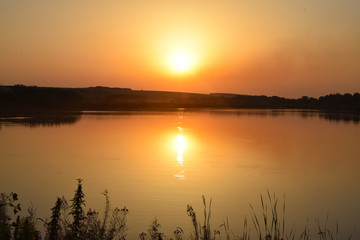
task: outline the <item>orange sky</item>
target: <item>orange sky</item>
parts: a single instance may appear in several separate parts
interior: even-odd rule
[[[26,85],[80,87],[94,86],[127,87],[134,89],[200,92],[228,92],[244,94],[256,94],[275,95],[287,97],[318,96],[336,92],[360,92],[360,2],[356,0],[339,1],[335,0],[269,1],[265,0],[245,1],[232,0],[222,1],[209,0],[189,1],[131,1],[119,0],[97,1],[78,0],[50,1],[5,0],[0,2],[0,84],[4,85],[21,83]],[[177,73],[171,66],[171,54],[177,51],[184,51],[192,57],[190,70]]]

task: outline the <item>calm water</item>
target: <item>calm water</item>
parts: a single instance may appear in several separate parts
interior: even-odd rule
[[[250,203],[260,211],[260,194],[266,194],[267,189],[282,198],[285,193],[287,208],[287,225],[301,231],[309,218],[309,225],[313,225],[313,218],[324,220],[329,212],[329,225],[335,226],[337,220],[343,233],[352,233],[356,239],[360,239],[360,125],[356,116],[343,116],[313,112],[273,111],[269,110],[211,111],[190,112],[181,110],[172,112],[91,112],[78,116],[63,116],[59,118],[2,118],[0,124],[0,192],[17,192],[23,206],[30,206],[30,200],[37,209],[38,217],[50,217],[50,209],[56,201],[56,196],[72,198],[77,179],[82,177],[87,206],[102,212],[104,208],[104,198],[100,193],[107,189],[113,207],[126,205],[130,212],[128,216],[129,239],[134,239],[141,231],[146,231],[153,218],[157,217],[166,235],[170,237],[173,230],[180,226],[189,234],[191,222],[186,213],[186,204],[192,204],[198,214],[202,216],[202,196],[213,199],[212,226],[217,227],[227,216],[234,233],[238,232],[245,216],[251,216]]]

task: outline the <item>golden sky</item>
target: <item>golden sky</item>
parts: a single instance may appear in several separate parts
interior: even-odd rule
[[[218,92],[227,92],[243,94],[275,95],[287,97],[317,96],[338,92],[360,92],[360,0],[299,0],[295,1],[283,0],[272,1],[264,0],[184,0],[180,1],[160,0],[108,0],[104,1],[76,0],[49,1],[41,0],[0,0],[0,84],[5,85],[18,84],[45,86],[83,87],[93,86],[126,87],[134,89],[199,92],[203,93]]]

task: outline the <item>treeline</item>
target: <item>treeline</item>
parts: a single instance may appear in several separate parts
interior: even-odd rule
[[[0,86],[0,110],[5,111],[31,111],[54,110],[75,111],[98,110],[148,109],[181,108],[289,108],[343,110],[360,110],[360,93],[331,94],[317,98],[309,97],[305,96],[297,99],[291,99],[275,96],[259,96],[217,93],[205,94],[174,92],[133,90],[126,88],[91,87],[87,88],[54,88],[30,86],[18,85],[12,86]]]

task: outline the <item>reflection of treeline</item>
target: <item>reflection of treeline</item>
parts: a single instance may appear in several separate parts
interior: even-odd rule
[[[316,98],[309,97],[305,96],[298,99],[291,99],[275,96],[257,96],[219,93],[203,94],[174,92],[152,91],[137,91],[126,88],[113,88],[101,87],[79,88],[50,88],[19,85],[13,86],[0,86],[0,110],[41,110],[49,110],[49,109],[78,111],[81,110],[115,110],[140,108],[144,109],[149,108],[176,108],[180,107],[195,108],[199,107],[231,108],[291,108],[344,110],[342,109],[355,110],[360,110],[360,93],[348,94],[332,94]]]
[[[356,113],[348,112],[343,113],[339,113],[333,112],[335,113],[329,113],[319,114],[319,117],[324,119],[326,120],[340,122],[346,122],[350,123],[350,122],[358,124],[360,121],[360,115]]]
[[[294,109],[292,110],[288,109],[284,110],[280,109],[260,109],[262,110],[254,109],[243,109],[236,111],[220,111],[222,110],[217,111],[215,110],[210,113],[214,114],[218,114],[222,115],[227,114],[235,114],[239,116],[265,116],[263,117],[270,116],[287,116],[292,115],[299,116],[305,119],[310,118],[318,118],[330,121],[340,122],[353,123],[358,124],[360,121],[360,111],[326,111],[299,109]]]
[[[0,126],[2,124],[1,123],[18,124],[23,125],[27,127],[47,126],[51,127],[63,125],[70,125],[76,123],[79,119],[80,121],[80,114],[73,115],[67,114],[49,114],[43,115],[36,114],[34,115],[22,117],[4,117],[0,118]]]

